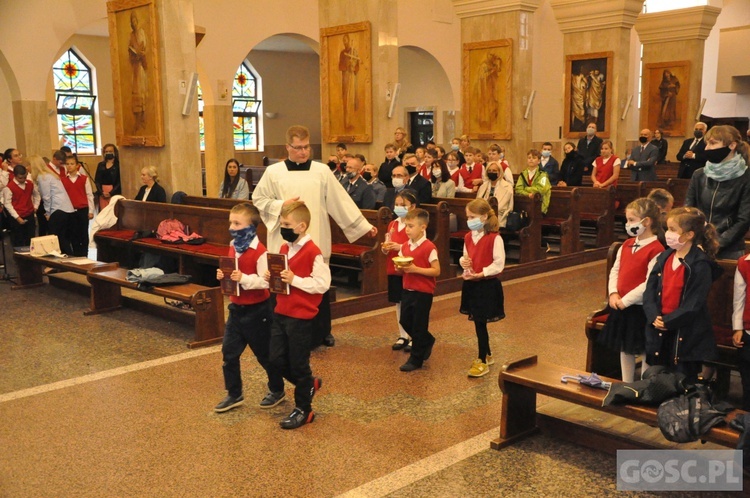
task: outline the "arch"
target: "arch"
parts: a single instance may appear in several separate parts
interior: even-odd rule
[[[399,46],[399,81],[401,85],[399,97],[399,105],[403,107],[436,106],[441,110],[454,110],[456,106],[453,88],[448,75],[438,60],[430,52],[420,47],[411,45]]]

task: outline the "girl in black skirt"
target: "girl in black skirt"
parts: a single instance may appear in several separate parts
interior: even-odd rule
[[[412,190],[404,189],[395,196],[394,214],[398,217],[390,222],[385,237],[385,241],[381,247],[382,252],[387,255],[388,295],[389,302],[396,303],[396,316],[399,329],[399,337],[392,347],[393,350],[411,351],[411,339],[400,324],[401,299],[402,287],[402,274],[396,270],[392,259],[398,255],[402,245],[410,239],[405,230],[404,216],[419,205],[415,194]]]
[[[501,320],[505,317],[503,289],[499,277],[504,268],[505,254],[503,241],[499,234],[499,221],[497,215],[485,199],[475,199],[466,206],[467,223],[470,232],[465,235],[463,254],[459,262],[464,270],[460,312],[467,315],[469,320],[474,321],[478,344],[478,357],[474,360],[468,373],[468,377],[480,377],[489,373],[489,365],[493,364],[487,327],[487,323]]]
[[[610,311],[599,341],[610,349],[620,352],[620,359],[623,382],[630,383],[634,381],[636,357],[645,353],[645,337],[646,319],[643,309],[643,294],[646,288],[646,281],[657,256],[664,251],[664,246],[659,242],[658,237],[662,231],[658,206],[651,199],[639,198],[629,203],[625,210],[626,220],[625,230],[629,237],[619,249],[610,273],[608,286]],[[644,372],[648,366],[644,360],[641,371]]]

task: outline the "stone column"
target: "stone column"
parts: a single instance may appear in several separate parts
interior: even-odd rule
[[[381,163],[383,155],[383,146],[393,139],[393,133],[397,125],[397,120],[387,118],[390,102],[386,97],[386,93],[398,80],[398,52],[397,33],[398,19],[394,14],[397,10],[396,0],[361,0],[354,2],[347,0],[319,0],[319,23],[321,29],[335,26],[367,21],[371,23],[372,101],[372,142],[368,144],[353,144],[347,148],[351,152],[364,154],[368,162]],[[326,151],[332,149],[330,144],[322,143],[323,159],[327,158]]]
[[[696,7],[655,13],[641,14],[634,25],[643,46],[643,61],[644,69],[643,78],[647,77],[646,64],[679,61],[689,61],[689,80],[681,83],[681,96],[686,95],[687,118],[684,122],[684,128],[665,136],[669,144],[667,160],[676,161],[676,155],[684,140],[692,136],[696,116],[700,107],[705,40],[709,35],[721,10],[720,8],[711,6]],[[640,128],[649,128],[656,127],[657,123],[651,123],[645,114],[646,106],[641,106]],[[649,87],[649,93],[658,92],[658,88]],[[642,94],[642,102],[647,96]]]
[[[48,103],[44,101],[19,100],[12,103],[16,141],[15,147],[23,153],[26,158],[32,155],[36,154],[50,158],[53,148],[50,138]]]
[[[204,105],[203,118],[204,116],[205,144],[204,163],[206,179],[206,191],[208,197],[217,197],[218,191],[223,178],[226,161],[235,155],[233,132],[233,114],[231,105]]]
[[[140,171],[143,167],[154,165],[158,170],[160,183],[167,192],[168,200],[175,191],[184,191],[191,195],[201,195],[202,189],[199,136],[199,127],[197,117],[197,103],[194,102],[190,115],[183,117],[182,112],[185,95],[181,93],[179,81],[186,79],[189,74],[196,71],[196,42],[192,0],[156,0],[156,10],[158,19],[160,72],[162,80],[162,91],[165,141],[164,147],[121,147],[120,152],[122,167],[121,178],[124,196],[134,197],[141,185]]]
[[[613,51],[612,67],[608,67],[608,74],[605,91],[609,93],[609,106],[607,120],[609,127],[609,139],[613,141],[617,155],[623,155],[627,136],[626,122],[620,119],[628,101],[632,86],[630,79],[630,62],[631,30],[642,8],[643,0],[551,0],[551,4],[564,37],[564,56]],[[580,137],[584,136],[586,132],[581,132]],[[603,135],[600,129],[599,136]]]
[[[533,89],[533,74],[532,70],[533,14],[541,4],[541,0],[452,0],[457,14],[461,21],[461,44],[502,39],[512,39],[512,103],[512,138],[508,140],[472,140],[472,144],[486,152],[488,146],[494,143],[505,146],[507,158],[514,172],[519,174],[526,166],[526,153],[532,144],[532,114],[524,119],[526,105]],[[462,101],[462,113],[466,112],[467,103]]]

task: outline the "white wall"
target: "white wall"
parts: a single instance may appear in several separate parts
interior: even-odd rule
[[[0,120],[0,137],[2,137],[2,143],[0,143],[0,152],[4,152],[8,148],[16,147],[16,135],[14,125],[14,118],[12,110],[12,105],[11,92],[2,70],[0,70],[0,116],[3,116]],[[26,151],[20,151],[26,155]]]
[[[532,141],[537,142],[549,141],[553,143],[561,140],[561,129],[563,125],[564,103],[564,69],[565,61],[563,47],[563,35],[559,28],[552,8],[549,2],[544,2],[533,15],[532,34],[532,57],[533,89],[536,93],[532,109],[533,126],[532,131]]]

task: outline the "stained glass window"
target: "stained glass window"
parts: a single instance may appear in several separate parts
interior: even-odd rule
[[[234,79],[232,91],[233,103],[233,129],[235,150],[259,150],[259,123],[258,116],[261,103],[260,96],[260,81],[256,74],[251,70],[247,62],[243,62],[239,67]]]
[[[205,152],[205,133],[203,112],[204,102],[203,103],[202,89],[199,81],[197,81],[196,87],[198,103],[199,127],[200,150]]]
[[[56,94],[58,122],[58,130],[62,145],[68,145],[75,153],[88,154],[96,154],[96,136],[95,129],[96,123],[94,106],[96,99],[93,89],[93,81],[91,68],[83,62],[82,58],[71,48],[53,65],[53,78]]]

